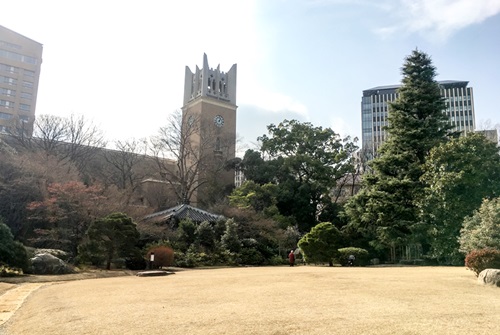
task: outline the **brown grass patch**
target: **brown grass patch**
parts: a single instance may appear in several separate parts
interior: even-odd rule
[[[355,268],[301,266],[297,267],[277,267],[188,270],[164,277],[137,277],[133,276],[57,283],[41,288],[31,295],[24,304],[4,326],[6,334],[178,334],[184,335],[203,334],[396,334],[447,334],[500,333],[500,291],[497,287],[482,286],[476,283],[476,277],[464,268],[450,267],[389,267]]]

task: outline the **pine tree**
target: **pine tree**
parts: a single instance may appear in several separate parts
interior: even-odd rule
[[[112,261],[114,258],[127,258],[136,256],[140,252],[136,246],[139,240],[140,235],[135,224],[130,217],[123,213],[112,213],[107,216],[93,222],[90,226],[86,234],[86,241],[79,246],[79,256],[82,261],[89,261],[97,265],[102,262],[106,262],[106,269],[110,270]]]
[[[426,156],[432,148],[445,141],[449,137],[452,126],[448,123],[448,119],[444,112],[446,105],[440,93],[439,84],[435,81],[436,71],[429,56],[415,49],[410,56],[406,57],[402,70],[403,79],[402,84],[398,91],[400,97],[389,105],[389,109],[387,130],[389,137],[380,150],[380,154],[388,156],[406,153],[414,155],[418,159],[417,164],[423,164]]]
[[[443,111],[446,105],[440,94],[439,84],[435,80],[436,72],[429,55],[415,49],[405,60],[402,70],[402,85],[399,89],[399,98],[390,104],[387,131],[388,137],[379,150],[379,156],[370,163],[374,173],[364,177],[362,188],[358,194],[350,200],[345,209],[351,225],[372,239],[372,245],[381,249],[389,247],[392,251],[391,258],[395,258],[394,248],[420,240],[415,228],[418,224],[418,213],[415,201],[422,192],[423,185],[420,180],[423,164],[429,151],[435,146],[446,141],[452,133],[451,128]]]

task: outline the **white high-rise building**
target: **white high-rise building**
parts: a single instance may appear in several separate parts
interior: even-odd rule
[[[362,145],[364,154],[368,159],[373,158],[380,144],[385,141],[387,134],[383,128],[388,124],[388,103],[397,99],[399,95],[396,91],[401,85],[393,85],[389,86],[380,86],[365,90],[364,89],[361,106],[362,118]],[[473,91],[472,87],[468,87],[468,81],[448,81],[438,81],[441,89],[441,94],[445,99],[447,107],[443,112],[449,117],[449,122],[454,126],[454,130],[460,131],[464,135],[475,130],[475,120]]]

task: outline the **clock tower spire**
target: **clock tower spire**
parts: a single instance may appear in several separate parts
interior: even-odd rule
[[[203,55],[203,65],[201,69],[197,66],[194,72],[186,65],[185,72],[184,100],[182,110],[183,138],[187,139],[183,149],[186,153],[186,168],[192,169],[196,189],[191,198],[185,200],[198,205],[206,205],[214,201],[219,197],[225,195],[234,185],[234,170],[226,170],[226,163],[235,158],[236,130],[236,84],[237,64],[233,64],[228,72],[222,72],[219,64],[216,69],[209,67],[207,55]]]

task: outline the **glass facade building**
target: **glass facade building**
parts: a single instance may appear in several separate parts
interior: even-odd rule
[[[401,85],[393,85],[389,86],[380,86],[364,90],[361,104],[362,126],[362,145],[364,154],[369,159],[374,157],[380,144],[384,142],[387,136],[384,126],[387,126],[388,108],[389,102],[396,100],[398,97],[398,89]],[[438,81],[441,89],[441,94],[444,98],[447,106],[443,112],[448,116],[450,124],[454,125],[454,129],[465,134],[475,130],[475,119],[473,93],[472,87],[468,87],[468,81]]]

